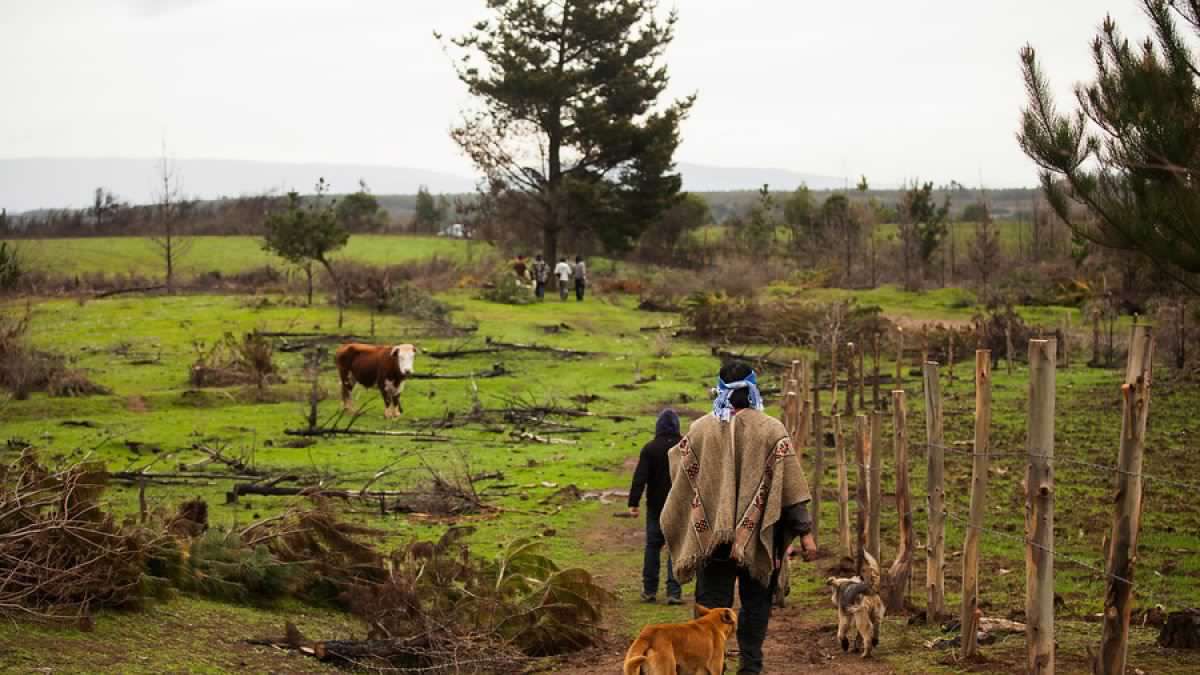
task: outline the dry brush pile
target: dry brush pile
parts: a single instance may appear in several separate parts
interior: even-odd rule
[[[112,393],[107,388],[94,382],[81,370],[71,367],[66,358],[62,355],[35,348],[28,344],[27,335],[32,315],[31,305],[26,305],[22,314],[8,312],[0,316],[0,388],[7,389],[17,400],[24,400],[33,392],[44,391],[52,396],[69,397]]]
[[[302,498],[286,512],[236,531],[208,527],[207,506],[201,499],[185,502],[173,513],[143,510],[120,523],[101,501],[109,477],[103,466],[91,462],[54,470],[41,464],[30,449],[0,471],[0,616],[71,622],[90,628],[95,612],[108,608],[136,608],[149,599],[164,599],[180,591],[230,602],[265,605],[286,597],[342,609],[360,618],[367,628],[365,639],[308,641],[291,628],[284,639],[251,641],[297,649],[321,660],[352,667],[388,668],[402,672],[507,673],[529,658],[572,651],[592,644],[598,636],[602,610],[612,597],[583,569],[562,569],[541,553],[538,541],[515,540],[493,560],[473,554],[464,539],[471,528],[451,528],[437,542],[413,541],[386,552],[378,548],[383,532],[345,521],[330,501],[316,493]]]

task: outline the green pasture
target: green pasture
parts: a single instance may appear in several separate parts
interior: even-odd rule
[[[153,241],[145,237],[97,237],[89,238],[26,239],[13,242],[28,267],[55,276],[88,275],[162,277],[164,273],[161,254]],[[261,238],[250,236],[198,236],[178,238],[185,253],[180,259],[179,274],[184,278],[215,271],[224,274],[241,272],[266,265],[287,266],[280,258],[262,249]],[[392,264],[436,256],[463,259],[478,256],[490,247],[484,243],[444,238],[384,235],[352,235],[346,247],[334,256],[379,265]]]
[[[625,499],[596,492],[629,486],[629,461],[650,437],[657,412],[671,405],[688,421],[708,410],[707,390],[718,364],[705,344],[672,337],[658,326],[678,324],[678,316],[638,312],[636,297],[615,295],[514,307],[481,301],[467,290],[439,296],[454,307],[454,324],[477,327],[473,333],[447,337],[443,329],[394,315],[371,317],[351,309],[340,332],[333,307],[305,307],[288,298],[202,295],[42,301],[34,306],[31,338],[37,346],[61,352],[114,393],[73,400],[34,394],[28,401],[0,400],[0,461],[16,458],[7,439],[24,439],[51,464],[98,458],[112,470],[171,472],[206,459],[194,446],[222,447],[268,471],[320,476],[327,486],[358,488],[384,467],[391,472],[374,484],[375,489],[411,489],[428,481],[430,469],[450,476],[499,470],[504,476],[476,484],[493,511],[459,520],[478,528],[471,539],[475,552],[488,556],[517,536],[538,536],[558,562],[589,568],[618,595],[612,626],[623,637],[647,622],[681,619],[679,609],[637,603],[641,521],[614,519]],[[399,421],[384,420],[377,391],[356,390],[355,401],[368,407],[355,429],[436,432],[449,441],[427,442],[400,437],[334,437],[296,448],[285,431],[303,426],[307,388],[301,353],[275,353],[284,381],[261,394],[252,387],[192,388],[187,374],[199,351],[224,336],[254,330],[352,334],[382,343],[403,341],[418,344],[417,371],[447,375],[484,372],[500,362],[512,375],[472,380],[411,380],[404,394],[404,415]],[[1200,401],[1200,386],[1173,379],[1164,371],[1155,382],[1146,463],[1147,482],[1136,591],[1138,606],[1193,607],[1200,598],[1200,513],[1184,470],[1200,441],[1193,414]],[[1060,670],[1071,673],[1099,638],[1100,625],[1090,619],[1103,605],[1102,545],[1111,522],[1112,473],[1066,462],[1057,467],[1056,589],[1065,603],[1058,616]],[[1028,372],[1021,363],[1010,376],[1002,365],[994,372],[993,451],[981,579],[985,614],[999,617],[1024,607],[1023,458]],[[0,627],[0,652],[16,673],[47,665],[69,671],[100,636],[147,632],[169,613],[190,622],[239,622],[237,630],[282,633],[282,610],[253,610],[186,598],[142,614],[102,614],[94,639],[71,634],[61,651],[49,650],[44,629],[13,622]],[[1056,455],[1106,466],[1115,463],[1120,424],[1119,371],[1075,367],[1057,372]],[[589,429],[576,434],[529,428],[563,442],[548,444],[513,439],[520,423],[434,426],[474,407],[500,408],[527,402],[577,408],[582,400],[593,414],[626,416],[627,422],[592,416],[563,420]],[[225,504],[231,481],[214,479],[196,485],[148,484],[150,508],[172,509],[182,498],[205,497],[215,526],[245,525],[294,505],[294,498],[244,496],[235,504]],[[867,292],[809,291],[814,300],[853,296],[894,316],[943,321],[970,317],[974,297],[954,289],[916,294],[885,288]],[[967,509],[971,457],[951,450],[946,457],[948,603],[953,612],[960,594],[962,525]],[[945,671],[947,652],[924,649],[920,641],[939,635],[936,628],[909,628],[902,619],[889,619],[882,659],[901,672]],[[914,524],[923,542],[926,459],[923,406],[919,377],[906,363]],[[969,453],[974,395],[970,364],[958,363],[953,381],[943,367],[947,443]],[[223,671],[236,668],[227,661],[197,660],[188,641],[159,640],[153,644],[119,643],[121,653],[162,669]],[[437,537],[448,521],[414,516],[380,516],[373,508],[348,505],[346,517],[387,531],[384,550],[415,537]],[[1136,628],[1130,664],[1151,672],[1196,672],[1198,657],[1168,655],[1152,646],[1153,630]],[[896,553],[897,516],[887,497],[895,493],[890,412],[883,415],[883,563],[888,565]],[[821,567],[797,566],[792,600],[832,624]],[[540,352],[506,352],[438,360],[429,353],[483,346],[486,338],[593,352],[573,359]],[[821,546],[836,558],[835,460],[829,448],[822,477]],[[320,373],[322,419],[339,409],[336,376],[329,358]],[[308,631],[330,637],[348,624],[329,610],[288,608],[316,618]],[[115,482],[106,497],[122,514],[137,510],[137,487]],[[983,648],[996,672],[1008,672],[1019,641]],[[913,600],[923,606],[924,554],[918,547],[913,568]],[[379,246],[412,242],[463,247],[463,243],[381,237]],[[82,670],[135,672],[108,660]],[[727,350],[766,353],[772,345],[726,345]],[[590,498],[581,501],[558,492],[572,484]],[[802,354],[777,348],[771,358],[786,360]],[[779,374],[764,372],[766,387],[779,386]],[[814,456],[810,447],[802,461],[811,470]],[[2,311],[21,311],[14,301]]]

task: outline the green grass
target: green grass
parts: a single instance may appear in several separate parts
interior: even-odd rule
[[[35,239],[14,241],[19,253],[30,268],[56,275],[76,274],[81,275],[119,273],[137,276],[162,277],[163,262],[157,248],[150,239],[143,237],[98,237],[94,238]],[[352,235],[346,247],[334,256],[375,264],[391,264],[435,256],[465,259],[470,255],[478,256],[490,247],[484,243],[442,238],[376,235]],[[189,248],[181,260],[179,275],[185,278],[212,271],[226,274],[239,272],[266,265],[285,267],[285,262],[262,249],[260,238],[248,236],[201,236],[179,238]]]
[[[474,426],[445,429],[452,443],[359,437],[324,439],[310,448],[286,448],[284,430],[301,426],[305,384],[299,354],[276,354],[287,383],[272,387],[268,402],[239,387],[192,390],[186,380],[197,342],[211,343],[225,333],[256,329],[335,332],[336,311],[327,306],[304,307],[274,296],[265,304],[219,295],[45,301],[36,305],[31,335],[36,345],[64,353],[114,394],[80,399],[53,399],[37,393],[27,401],[0,401],[1,439],[24,438],[55,464],[97,457],[114,470],[149,468],[164,472],[204,459],[193,444],[226,444],[233,451],[251,452],[258,467],[274,471],[330,473],[332,486],[359,487],[378,469],[394,462],[397,472],[375,484],[381,488],[405,488],[427,480],[423,462],[444,473],[458,471],[460,450],[469,458],[473,472],[501,470],[508,488],[484,493],[498,511],[465,519],[478,528],[471,541],[476,554],[492,555],[515,536],[540,536],[556,561],[591,568],[618,596],[613,625],[619,636],[631,635],[644,623],[678,618],[677,610],[637,603],[641,522],[611,518],[624,501],[557,504],[547,499],[571,483],[586,491],[628,486],[626,463],[649,438],[657,411],[671,404],[688,420],[707,409],[707,388],[716,365],[707,345],[661,338],[640,328],[679,318],[635,311],[635,298],[620,295],[516,307],[480,301],[469,291],[444,294],[458,324],[478,323],[475,338],[448,338],[401,316],[376,316],[377,341],[412,341],[427,352],[480,343],[484,337],[590,350],[598,354],[577,360],[521,351],[442,361],[418,354],[418,371],[446,373],[480,372],[501,361],[514,375],[476,381],[484,407],[500,407],[513,396],[572,405],[572,396],[598,396],[590,410],[632,416],[633,423],[588,419],[574,446],[512,442],[510,425],[498,430]],[[180,625],[231,625],[241,638],[282,632],[283,617],[304,614],[316,623],[301,628],[317,639],[364,631],[338,613],[307,608],[245,609],[184,598],[143,614],[104,613],[94,634],[65,631],[63,640],[23,623],[0,625],[0,651],[16,673],[44,666],[65,670],[142,672],[172,670],[220,672],[237,669],[237,662],[208,654]],[[1180,487],[1149,481],[1138,561],[1138,605],[1193,606],[1200,600],[1200,506]],[[1022,458],[1005,455],[994,460],[983,548],[985,612],[996,617],[1024,606]],[[1120,422],[1117,372],[1078,367],[1058,372],[1057,454],[1102,465],[1114,463]],[[1111,515],[1111,476],[1066,463],[1058,468],[1057,550],[1065,557],[1097,566]],[[1198,482],[1181,474],[1200,438],[1193,417],[1200,400],[1200,387],[1160,376],[1153,399],[1145,474]],[[1104,590],[1101,575],[1064,559],[1057,565],[1056,590],[1068,604],[1058,623],[1061,671],[1072,671],[1099,637],[1099,624],[1083,620],[1100,609]],[[383,420],[377,393],[358,390],[355,399],[371,406],[359,429],[408,429],[472,406],[469,381],[413,380],[404,393],[405,414],[397,423]],[[205,497],[215,526],[230,526],[273,515],[294,502],[288,498],[243,497],[237,505],[225,505],[226,480],[188,486],[149,485],[150,507],[170,508],[186,497]],[[870,292],[812,291],[814,299],[855,296],[894,315],[943,320],[970,318],[972,296],[952,290],[912,294],[887,287]],[[1001,366],[994,377],[993,449],[1000,454],[1023,449],[1028,375],[1023,366],[1009,376]],[[936,628],[914,629],[893,618],[885,632],[886,663],[903,673],[953,670],[944,653],[926,650],[919,642],[937,635]],[[915,524],[923,542],[925,465],[923,407],[918,381],[907,377]],[[974,397],[967,364],[959,363],[956,382],[944,381],[947,440],[970,440]],[[361,508],[347,517],[386,530],[385,549],[414,537],[436,537],[447,525],[426,519],[377,516]],[[1137,630],[1131,665],[1156,672],[1181,672],[1199,665],[1194,656],[1169,657],[1153,648],[1150,630]],[[833,621],[817,568],[802,567],[792,599],[827,624]],[[966,515],[970,457],[951,452],[946,457],[947,509]],[[946,534],[948,602],[958,600],[963,530],[952,518]],[[823,546],[836,549],[833,458],[823,479]],[[984,647],[995,671],[1006,672],[1020,659],[1020,645]],[[136,510],[137,489],[116,484],[105,497],[122,513]],[[889,417],[884,418],[884,494],[895,493]],[[897,518],[884,505],[884,565],[895,555]],[[327,363],[320,383],[333,398],[320,404],[323,417],[337,409],[335,375]],[[264,665],[250,652],[251,669],[297,671],[317,667],[308,661]],[[351,309],[343,332],[367,335],[371,317]],[[919,605],[925,560],[918,548],[913,576]],[[15,452],[0,444],[0,461],[11,461]],[[163,623],[186,634],[168,639]],[[63,425],[86,419],[94,428]],[[747,345],[752,353],[771,346]]]

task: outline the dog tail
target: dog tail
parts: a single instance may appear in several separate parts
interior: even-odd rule
[[[641,672],[641,666],[648,658],[644,655],[631,658],[624,663],[624,675],[639,675]]]
[[[870,588],[872,592],[879,592],[880,586],[881,574],[879,564],[870,553],[864,551],[863,553],[866,564],[863,571],[864,581]]]

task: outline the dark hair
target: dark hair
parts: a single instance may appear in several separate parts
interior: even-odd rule
[[[565,262],[566,260],[566,258],[564,257],[560,257],[560,262]]]
[[[740,381],[745,379],[755,372],[746,362],[736,361],[730,361],[720,369],[719,374],[722,381],[729,383]],[[730,397],[730,402],[735,409],[744,409],[750,406],[748,389],[742,388],[733,391]]]
[[[576,262],[582,262],[582,257],[580,256],[576,256],[576,259],[575,257]]]

